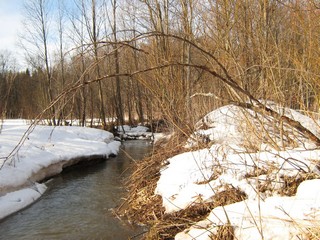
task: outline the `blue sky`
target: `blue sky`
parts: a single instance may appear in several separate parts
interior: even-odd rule
[[[0,0],[0,51],[7,49],[15,54],[15,58],[21,58],[22,51],[17,47],[18,37],[18,31],[21,31],[21,22],[24,0]]]
[[[24,5],[28,0],[0,0],[0,52],[7,50],[11,52],[13,57],[15,58],[19,66],[16,67],[23,69],[27,67],[25,62],[24,55],[24,51],[19,45],[19,34],[23,35],[24,28],[22,22],[24,17],[23,17],[25,9],[24,10]],[[57,3],[54,0],[53,3]],[[69,2],[68,0],[64,2]]]
[[[28,0],[0,0],[0,53],[6,50],[10,51],[18,64],[18,68],[22,70],[27,67],[24,56],[25,52],[19,45],[19,36],[23,35],[24,31],[25,31],[22,23],[23,21],[25,9],[24,6]],[[72,11],[74,7],[73,5],[73,1],[69,0],[62,1],[64,5],[66,10]],[[53,41],[50,46],[49,42],[49,47],[53,52],[56,46]],[[58,0],[50,1],[53,6],[57,8]],[[86,1],[90,4],[90,0]]]

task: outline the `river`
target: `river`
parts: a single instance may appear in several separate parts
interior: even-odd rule
[[[118,156],[89,166],[80,166],[67,170],[61,174],[52,179],[47,183],[48,189],[41,199],[29,207],[15,214],[0,222],[0,239],[30,239],[34,240],[41,239],[66,239],[70,240],[75,239],[113,239],[118,240],[127,239],[138,234],[143,230],[138,228],[134,228],[120,221],[111,214],[110,208],[116,207],[124,193],[122,182],[123,177],[128,174],[127,170],[132,162],[122,150]],[[133,158],[138,160],[151,151],[151,145],[144,141],[136,141],[124,142],[122,148]]]

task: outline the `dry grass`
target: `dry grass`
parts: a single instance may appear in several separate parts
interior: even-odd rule
[[[313,228],[311,228],[307,229],[307,231],[306,238],[304,239],[313,240],[320,240],[320,226],[316,227],[316,226]]]
[[[117,213],[132,223],[141,224],[148,226],[149,230],[143,237],[145,239],[173,239],[176,234],[186,229],[207,217],[211,210],[219,206],[223,206],[245,200],[247,195],[231,186],[224,186],[225,190],[216,194],[208,201],[201,201],[193,204],[187,208],[171,214],[166,214],[162,204],[162,197],[153,194],[160,176],[160,169],[167,164],[166,160],[178,154],[185,152],[186,150],[183,146],[186,141],[186,135],[180,135],[174,136],[167,144],[156,147],[157,149],[151,156],[139,162],[135,165],[133,173],[127,181],[128,194],[122,205],[118,209]],[[265,180],[261,180],[258,190],[260,193],[269,192],[276,192],[281,195],[292,196],[296,194],[297,188],[301,182],[319,177],[318,175],[304,172],[300,172],[298,176],[292,177],[275,175],[276,170],[272,165],[268,168],[263,168],[255,167],[253,171],[246,174],[244,178],[257,178],[263,175],[269,176]],[[258,143],[264,142],[272,145],[281,143],[280,149],[296,145],[291,142],[293,133],[289,137],[280,131],[270,131],[271,126],[263,132],[260,128],[264,123],[253,124],[252,121],[245,122],[257,131],[252,134],[252,129],[249,129],[250,134],[245,135],[252,141]],[[218,231],[210,237],[215,240],[222,239],[234,239],[234,227],[228,224],[223,226],[218,227]],[[210,179],[206,181],[200,182],[197,184],[205,184],[212,180],[217,178],[221,173],[218,167],[213,173]],[[199,149],[210,146],[213,143],[204,141],[200,143],[195,147]],[[312,233],[308,239],[318,239],[319,233],[318,229],[312,229]],[[248,145],[249,152],[254,152],[260,149],[254,145]],[[275,188],[278,183],[282,185],[281,189]],[[266,132],[270,135],[261,134]],[[194,148],[188,151],[195,150]]]
[[[297,147],[301,142],[308,139],[301,133],[288,124],[279,119],[257,113],[250,113],[244,109],[241,116],[242,121],[238,127],[240,132],[244,132],[247,134],[243,134],[244,138],[243,145],[249,152],[256,152],[260,150],[261,143],[264,143],[277,150],[284,150],[284,149]]]
[[[155,188],[160,176],[160,169],[166,164],[165,160],[186,150],[182,146],[176,143],[184,142],[180,139],[184,136],[175,136],[171,141],[164,146],[160,146],[151,156],[146,158],[142,161],[138,161],[134,166],[133,173],[126,182],[126,186],[128,191],[127,195],[122,204],[117,210],[117,214],[132,223],[149,225],[149,223],[163,218],[164,210],[161,197],[154,195]]]
[[[274,168],[273,169],[271,165],[267,172],[267,170],[256,167],[255,166],[254,171],[250,172],[248,172],[245,176],[245,178],[255,178],[264,175],[268,176],[268,178],[262,181],[259,181],[259,184],[258,189],[259,193],[272,192],[270,193],[275,192],[280,195],[283,196],[293,196],[296,194],[298,186],[304,181],[308,180],[317,179],[320,177],[318,174],[310,172],[300,172],[298,175],[294,176],[279,176],[279,179],[276,179],[276,177],[273,172]],[[275,188],[276,184],[277,183],[281,184],[281,188]]]
[[[162,197],[153,194],[160,176],[160,169],[167,164],[166,160],[171,157],[186,151],[183,145],[177,143],[185,142],[182,136],[176,136],[166,145],[158,148],[151,156],[146,158],[142,161],[138,161],[134,167],[134,171],[127,182],[128,193],[123,203],[117,210],[117,214],[134,224],[143,224],[149,228],[148,232],[144,234],[143,239],[173,239],[175,235],[207,217],[213,208],[230,204],[246,199],[246,195],[242,192],[228,185],[224,186],[225,190],[216,194],[208,201],[197,202],[187,208],[172,214],[166,214],[162,204]],[[309,174],[305,173],[295,177],[284,177],[280,180],[284,182],[284,186],[279,194],[291,196],[296,193],[298,185],[304,180],[316,178],[315,174]],[[229,225],[220,226],[216,235],[211,235],[212,239],[233,239],[234,231],[233,227]],[[248,173],[247,177],[257,177],[262,174],[268,174],[264,169],[256,168],[252,173]],[[267,182],[258,190],[262,192],[267,190],[274,191],[271,181],[268,186]]]
[[[212,209],[216,207],[225,205],[230,204],[244,200],[247,196],[245,194],[234,188],[226,186],[226,190],[219,193],[214,196],[209,202],[205,202],[197,203],[193,204],[187,208],[177,212],[170,214],[164,214],[160,220],[153,222],[154,224],[151,228],[146,238],[151,240],[156,239],[172,239],[178,233],[189,227],[197,222],[202,220],[209,215]],[[218,239],[224,239],[223,237]]]
[[[240,201],[246,198],[245,194],[234,188],[229,186],[225,186],[226,190],[217,194],[209,201],[205,202],[195,203],[187,208],[172,214],[166,214],[162,204],[162,197],[153,194],[160,176],[160,170],[166,163],[167,159],[180,153],[185,152],[185,148],[181,145],[176,146],[178,142],[183,142],[180,136],[175,136],[165,147],[161,147],[149,157],[136,163],[133,173],[128,180],[126,185],[128,189],[128,193],[121,206],[117,209],[116,214],[134,224],[142,224],[149,227],[149,231],[144,235],[144,239],[172,239],[179,232],[189,227],[193,224],[205,218],[213,208]],[[171,148],[168,144],[172,144]]]
[[[234,230],[233,226],[229,225],[223,225],[218,228],[217,233],[211,236],[211,239],[214,240],[233,240],[234,238]]]
[[[278,193],[283,196],[293,196],[296,194],[298,186],[304,181],[309,180],[315,179],[319,179],[320,176],[318,174],[314,173],[300,173],[299,175],[294,177],[286,176],[285,176],[282,178],[284,182],[284,187],[279,190]]]

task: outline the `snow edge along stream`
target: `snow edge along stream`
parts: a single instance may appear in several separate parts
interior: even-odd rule
[[[100,158],[105,159],[118,154],[121,143],[114,140],[114,136],[109,132],[97,129],[76,127],[61,127],[37,126],[29,136],[11,162],[6,162],[0,172],[0,220],[1,220],[29,206],[39,199],[47,189],[46,185],[40,182],[59,174],[67,167],[83,162],[96,160]],[[4,125],[0,138],[1,157],[6,156],[19,140],[28,127],[26,124]]]

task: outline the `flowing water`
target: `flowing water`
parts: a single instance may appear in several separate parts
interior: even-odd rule
[[[122,150],[118,156],[93,165],[75,167],[64,172],[51,180],[47,183],[48,187],[47,191],[40,200],[24,210],[0,222],[0,239],[30,239],[34,240],[41,239],[102,239],[118,240],[127,239],[138,234],[144,230],[132,227],[120,221],[111,214],[110,208],[116,207],[124,193],[123,186],[121,181],[128,172],[127,170],[132,162]],[[123,144],[122,149],[126,151],[131,157],[137,160],[143,158],[151,149],[151,145],[144,141],[128,141]]]

